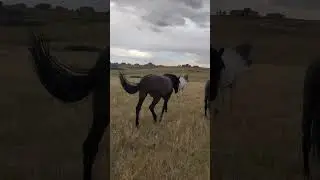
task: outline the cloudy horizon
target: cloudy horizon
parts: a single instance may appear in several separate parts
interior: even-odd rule
[[[236,0],[212,0],[211,3],[212,9],[212,13],[215,13],[217,9],[227,10],[228,11],[233,9],[237,9],[250,8],[262,14],[269,13],[280,13],[284,14],[288,17],[293,18],[303,19],[316,20],[320,20],[320,0],[308,0],[303,1],[291,0],[244,0],[240,1]]]

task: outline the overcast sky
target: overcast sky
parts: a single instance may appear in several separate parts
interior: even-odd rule
[[[209,67],[210,31],[210,11],[209,0],[200,1],[186,0],[157,0],[153,1],[145,0],[112,0],[110,3],[110,24],[111,62],[126,62],[144,64],[150,62],[155,64],[170,65],[188,64]]]
[[[111,62],[123,62],[138,63],[142,64],[150,62],[157,64],[169,65],[186,64],[198,65],[208,67],[209,65],[209,47],[210,33],[209,24],[210,4],[212,7],[212,14],[217,9],[227,10],[248,7],[263,13],[270,12],[280,12],[285,14],[290,17],[309,19],[320,19],[320,0],[210,0],[117,0],[111,0],[109,5],[108,0],[2,0],[6,3],[17,3],[21,2],[32,5],[42,2],[49,3],[55,5],[62,5],[69,8],[77,8],[81,6],[91,6],[96,9],[105,11],[110,8],[111,13],[110,17],[111,21],[110,31],[111,35]]]

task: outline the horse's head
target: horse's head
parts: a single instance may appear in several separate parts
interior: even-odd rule
[[[173,85],[173,90],[174,88],[175,93],[178,93],[179,89],[180,81],[179,77],[175,76],[177,75],[171,74],[165,74],[163,75],[169,77]]]
[[[218,52],[215,48],[211,48],[210,57],[210,66],[213,71],[212,72],[216,73],[220,73],[221,71],[221,70],[225,68],[225,65],[222,59],[222,56],[224,52],[224,48],[220,48],[220,49]]]
[[[252,48],[252,45],[248,43],[245,43],[241,44],[235,47],[235,51],[243,58],[241,59],[245,61],[245,65],[248,67],[250,67],[252,64],[252,60],[250,59],[249,58]]]

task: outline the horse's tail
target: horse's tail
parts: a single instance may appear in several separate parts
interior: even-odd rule
[[[127,93],[132,94],[133,94],[139,91],[139,84],[135,84],[128,82],[128,81],[123,74],[123,73],[120,72],[119,75],[120,81],[123,88]]]
[[[96,77],[97,72],[101,69],[99,66],[103,60],[105,61],[104,53],[100,57],[94,68],[87,70],[78,70],[72,69],[58,61],[56,58],[50,55],[49,47],[47,43],[43,39],[42,35],[39,36],[32,32],[31,39],[31,46],[28,51],[31,53],[33,65],[36,73],[41,83],[51,95],[60,100],[66,103],[79,101],[89,95],[89,94],[95,85]]]

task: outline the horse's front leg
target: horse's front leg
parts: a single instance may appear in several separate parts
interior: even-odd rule
[[[164,112],[167,112],[168,108],[167,110],[168,106],[168,102],[170,98],[172,93],[169,94],[169,95],[163,98],[164,100],[164,102],[161,114],[159,122],[160,120],[160,123],[163,117]]]

